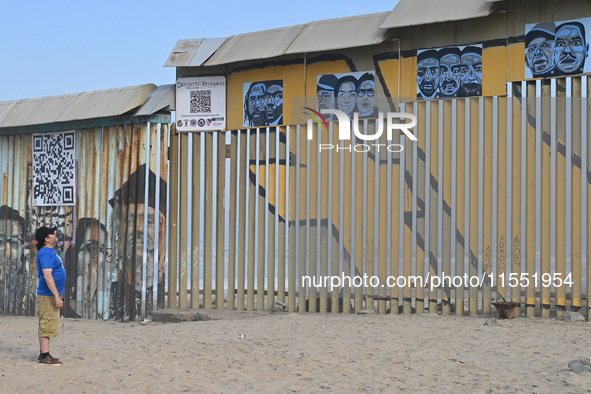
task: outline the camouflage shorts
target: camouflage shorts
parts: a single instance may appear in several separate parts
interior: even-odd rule
[[[47,296],[37,295],[37,301],[39,313],[39,325],[38,336],[41,337],[57,338],[59,329],[59,325],[60,311],[57,307],[54,296]]]

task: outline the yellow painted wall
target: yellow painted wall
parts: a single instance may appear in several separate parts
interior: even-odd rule
[[[507,62],[506,71],[507,74],[506,78],[508,82],[515,81],[520,81],[524,80],[525,76],[525,42],[518,43],[507,45],[506,58]]]
[[[507,61],[507,47],[503,46],[496,46],[498,47],[483,48],[483,96],[505,96],[506,94],[507,69],[506,71]],[[523,71],[523,63],[522,65],[522,73]]]

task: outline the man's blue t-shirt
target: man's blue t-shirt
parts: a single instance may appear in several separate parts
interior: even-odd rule
[[[52,275],[57,289],[60,295],[64,294],[65,292],[66,272],[63,266],[62,260],[57,255],[54,249],[49,247],[42,247],[38,253],[36,258],[39,281],[39,284],[37,292],[38,295],[49,296],[53,296],[53,294],[50,290],[47,284],[42,271],[44,269],[52,269]]]

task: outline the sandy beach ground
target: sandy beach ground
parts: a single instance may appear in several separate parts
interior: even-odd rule
[[[591,356],[589,341],[590,323],[572,323],[536,318],[519,318],[499,321],[503,326],[484,326],[486,318],[456,316],[315,314],[213,311],[220,320],[142,325],[136,322],[127,323],[76,319],[62,319],[60,337],[51,341],[51,353],[65,363],[59,367],[38,365],[37,317],[0,316],[0,353],[2,357],[0,393],[40,392],[84,393],[132,392],[136,393],[179,392],[230,393],[289,392],[387,392],[439,393],[444,392],[487,393],[523,392],[536,393],[574,393],[591,392],[591,374],[574,374],[567,367],[571,359]]]

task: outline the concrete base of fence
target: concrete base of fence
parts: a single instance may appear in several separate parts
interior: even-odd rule
[[[154,322],[175,323],[190,321],[230,320],[237,320],[253,318],[267,315],[271,312],[265,311],[240,311],[220,309],[210,309],[172,308],[168,309],[162,309],[148,313]]]

